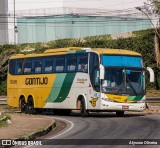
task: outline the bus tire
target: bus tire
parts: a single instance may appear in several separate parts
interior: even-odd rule
[[[86,109],[85,101],[83,97],[81,100],[80,110],[81,112],[81,116],[83,117],[87,117],[89,115],[89,111],[87,110]]]
[[[124,111],[117,111],[116,114],[117,117],[123,117],[124,115]]]
[[[26,105],[25,100],[25,98],[23,97],[21,98],[19,103],[20,109],[22,113],[25,112]]]
[[[28,114],[29,112],[28,104],[26,104],[25,109],[25,114]]]
[[[33,99],[31,96],[28,100],[28,113],[31,114],[36,114],[36,109],[35,111]]]

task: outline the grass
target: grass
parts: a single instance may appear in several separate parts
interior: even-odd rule
[[[2,121],[4,122],[0,122],[0,129],[2,127],[6,127],[8,125],[7,122],[8,121]]]
[[[3,115],[0,115],[0,119],[4,118],[3,117]]]
[[[11,120],[11,116],[7,114],[2,114],[1,116],[0,114],[0,119],[4,118],[2,117],[7,117],[5,118],[7,119],[2,122],[0,122],[0,129],[2,127],[6,127],[8,125],[7,121],[8,119]]]
[[[44,128],[40,128],[36,130],[31,133],[26,133],[20,136],[20,138],[28,139],[29,140],[33,138],[32,135],[34,135],[36,133],[44,131]]]

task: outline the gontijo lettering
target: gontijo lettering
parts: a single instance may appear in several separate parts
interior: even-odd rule
[[[26,78],[25,80],[25,84],[28,85],[43,85],[46,84],[44,85],[48,84],[48,78],[47,77],[43,77],[43,78],[38,77],[36,78]]]

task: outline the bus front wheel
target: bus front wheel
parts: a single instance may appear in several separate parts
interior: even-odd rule
[[[81,100],[81,104],[80,109],[82,118],[83,117],[87,117],[89,115],[89,111],[87,110],[86,109],[85,101],[83,97]]]

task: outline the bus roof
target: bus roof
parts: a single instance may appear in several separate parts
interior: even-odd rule
[[[94,48],[93,51],[96,51],[100,54],[114,54],[118,55],[116,54],[121,55],[128,55],[141,56],[141,54],[137,52],[129,50],[119,49],[104,48]]]
[[[29,57],[47,56],[48,55],[58,55],[70,53],[77,53],[88,52],[92,52],[90,51],[96,52],[100,54],[109,54],[122,55],[126,55],[141,56],[141,54],[140,53],[129,50],[119,49],[103,48],[91,48],[75,47],[69,47],[65,48],[61,48],[53,49],[49,49],[45,51],[43,52],[45,53],[35,54],[19,54],[13,55],[10,59],[20,58]]]

